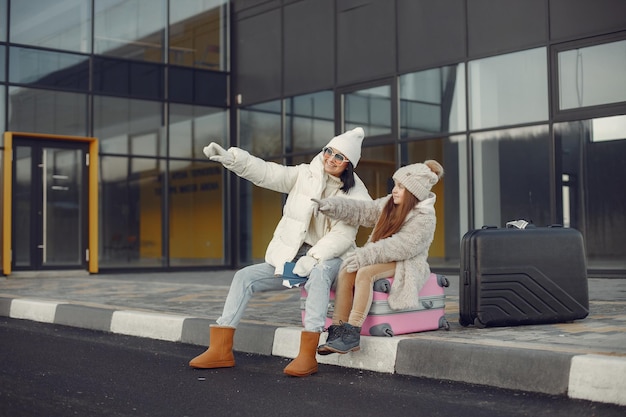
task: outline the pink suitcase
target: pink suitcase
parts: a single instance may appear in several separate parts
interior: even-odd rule
[[[390,337],[396,335],[443,329],[449,330],[449,324],[445,317],[445,300],[444,287],[449,287],[449,281],[445,276],[431,273],[429,278],[419,293],[420,306],[413,310],[392,310],[387,303],[388,293],[394,278],[383,279],[375,282],[372,305],[361,330],[361,335],[382,336]],[[328,314],[326,322],[326,327],[330,326],[334,302],[335,292],[331,290]],[[300,302],[303,324],[305,316],[305,305],[307,294],[302,286]]]

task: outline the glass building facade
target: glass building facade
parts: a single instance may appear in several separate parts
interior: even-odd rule
[[[626,173],[626,22],[623,18],[626,4],[611,0],[595,2],[554,0],[375,1],[304,1],[274,2],[275,8],[242,1],[233,16],[239,39],[236,54],[241,65],[253,63],[257,53],[281,58],[249,69],[235,66],[232,75],[238,79],[240,145],[260,156],[286,163],[308,162],[332,135],[361,125],[365,130],[364,150],[356,172],[364,181],[373,198],[388,194],[391,174],[400,166],[433,158],[441,162],[447,173],[435,188],[438,225],[428,261],[433,269],[459,273],[461,240],[466,231],[487,225],[502,227],[510,220],[524,219],[542,227],[558,225],[579,229],[585,238],[589,274],[626,276],[626,194],[614,186]],[[254,213],[244,227],[251,232],[241,259],[260,261],[283,202],[280,195],[244,185],[243,213]],[[364,243],[370,231],[361,229],[358,243]],[[272,221],[264,224],[258,206]],[[279,28],[267,34],[264,27]]]
[[[243,148],[264,159],[287,164],[308,163],[335,134],[360,125],[367,132],[357,172],[374,198],[388,194],[392,172],[403,165],[436,158],[447,172],[435,189],[438,224],[429,259],[432,270],[459,272],[461,238],[468,230],[524,218],[538,226],[559,225],[576,228],[584,234],[590,274],[626,276],[626,194],[619,183],[626,171],[626,6],[618,0],[451,0],[444,3],[425,0],[289,0],[247,1],[235,0],[0,0],[0,128],[10,140],[2,142],[3,162],[4,201],[2,262],[6,270],[85,267],[97,249],[97,270],[197,268],[233,268],[261,260],[281,213],[284,196],[240,180],[203,156],[202,148],[212,141]],[[87,177],[94,167],[79,167],[93,139],[97,145],[97,181],[92,184]],[[96,209],[84,198],[96,186]],[[358,243],[364,243],[371,230],[360,229]]]
[[[11,149],[3,142],[3,152],[13,152],[11,167],[5,168],[4,181],[12,184],[13,195],[5,193],[5,228],[13,232],[4,240],[3,261],[6,270],[61,268],[82,268],[96,255],[97,269],[190,267],[224,265],[232,262],[225,243],[224,172],[206,161],[201,148],[212,139],[229,141],[228,81],[229,77],[229,1],[199,0],[0,0],[0,127],[3,132],[20,133],[11,137]],[[84,186],[80,138],[97,139],[97,205],[92,214],[84,198],[88,193]],[[97,233],[82,231],[95,222]],[[70,227],[70,219],[89,218]],[[97,245],[87,244],[96,237]]]

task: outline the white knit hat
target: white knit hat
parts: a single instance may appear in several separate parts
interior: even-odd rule
[[[333,148],[346,156],[355,169],[361,157],[361,147],[364,136],[364,131],[361,127],[357,127],[333,138],[326,146]]]
[[[444,171],[442,166],[436,161],[432,160],[428,160],[423,163],[417,163],[399,168],[393,175],[393,179],[397,182],[401,184],[419,200],[422,201],[428,197],[431,189],[443,175]]]

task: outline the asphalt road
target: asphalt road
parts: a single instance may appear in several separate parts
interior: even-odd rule
[[[29,321],[0,318],[0,416],[20,417],[25,416],[153,416],[259,416],[320,417],[368,416],[455,417],[527,416],[538,417],[608,417],[625,415],[626,408],[608,404],[572,400],[565,398],[480,387],[472,385],[429,380],[321,365],[319,374],[305,378],[293,378],[281,374],[288,359],[236,353],[237,366],[231,369],[211,370],[192,370],[187,365],[188,360],[200,352],[196,346],[132,337]]]

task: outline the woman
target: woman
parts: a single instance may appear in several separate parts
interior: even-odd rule
[[[254,292],[288,289],[283,284],[282,276],[286,262],[295,261],[293,273],[308,278],[305,287],[309,295],[305,306],[306,318],[301,338],[299,355],[283,370],[286,374],[294,376],[306,376],[317,372],[318,366],[315,356],[320,334],[324,327],[328,306],[330,289],[335,280],[343,257],[356,247],[355,242],[358,227],[322,216],[312,216],[316,205],[310,200],[340,195],[349,200],[356,199],[372,201],[364,184],[353,171],[359,162],[364,133],[362,128],[356,128],[333,138],[310,163],[293,166],[284,166],[255,157],[240,148],[232,147],[226,150],[214,142],[204,148],[204,153],[210,160],[222,163],[225,168],[261,187],[288,194],[281,219],[267,248],[264,263],[247,266],[234,275],[221,316],[217,320],[217,325],[210,326],[210,346],[205,352],[191,360],[189,365],[194,368],[217,368],[234,366],[235,362],[232,350],[234,333]]]
[[[394,186],[391,195],[370,202],[349,200],[339,197],[316,200],[318,211],[332,218],[345,221],[350,224],[361,225],[374,228],[366,244],[347,257],[343,263],[338,277],[332,325],[328,327],[328,341],[317,349],[319,354],[346,353],[359,350],[361,327],[371,307],[374,281],[394,276],[388,299],[389,306],[393,309],[417,308],[418,304],[418,292],[427,280],[430,270],[427,260],[429,248],[433,240],[436,223],[434,204],[437,196],[430,191],[443,175],[444,169],[436,160],[422,162],[400,168],[393,174]]]

